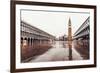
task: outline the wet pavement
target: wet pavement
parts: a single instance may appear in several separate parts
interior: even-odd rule
[[[68,45],[67,42],[63,41],[56,41],[55,44],[51,45],[54,47],[51,48],[43,54],[35,57],[35,59],[32,59],[28,62],[41,62],[54,61],[68,61],[69,59],[69,49],[67,45]],[[72,48],[72,60],[82,60],[83,59],[80,54],[75,50],[77,49],[74,49],[73,45]]]

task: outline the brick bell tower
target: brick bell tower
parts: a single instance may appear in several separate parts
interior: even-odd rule
[[[69,54],[69,60],[72,60],[72,34],[71,21],[69,17],[68,26],[68,42]]]

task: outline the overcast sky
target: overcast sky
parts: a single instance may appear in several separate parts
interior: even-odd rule
[[[68,23],[69,17],[71,19],[72,29],[72,34],[74,34],[76,30],[80,27],[85,20],[89,17],[89,13],[81,13],[67,12],[59,12],[45,11],[33,11],[25,10],[21,10],[21,20],[22,20],[30,24],[31,25],[32,25],[46,32],[48,32],[48,33],[57,37],[61,36],[65,34],[66,35],[68,35]]]

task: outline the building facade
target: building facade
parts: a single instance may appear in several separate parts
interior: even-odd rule
[[[74,34],[73,38],[74,46],[75,47],[78,52],[79,50],[79,52],[84,59],[89,59],[89,49],[90,49],[89,45],[90,41],[89,43],[90,39],[90,17],[88,17],[78,29]]]
[[[33,26],[29,24],[24,21],[21,21],[21,31],[20,29],[21,35],[21,54],[22,60],[24,60],[30,57],[41,54],[47,50],[51,47],[52,47],[52,45],[55,39],[55,37],[44,31]]]

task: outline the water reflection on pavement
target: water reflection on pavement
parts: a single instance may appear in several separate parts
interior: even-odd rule
[[[69,59],[69,50],[67,46],[67,42],[63,41],[56,41],[55,44],[52,45],[53,47],[43,54],[38,56],[34,59],[30,60],[30,62],[41,62],[54,61],[68,61]],[[80,54],[73,48],[73,45],[72,47],[72,56],[73,60],[82,60],[82,58]]]

